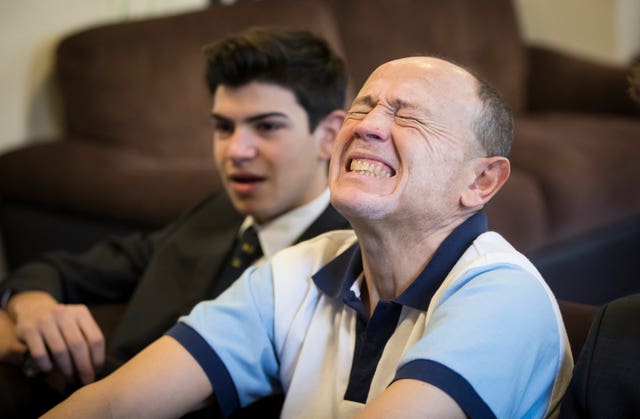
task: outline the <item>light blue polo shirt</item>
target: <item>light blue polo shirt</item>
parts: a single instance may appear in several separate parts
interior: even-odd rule
[[[401,295],[390,301],[381,301],[370,318],[366,317],[359,295],[363,286],[361,254],[353,231],[334,231],[282,251],[260,266],[251,268],[216,300],[200,303],[168,333],[176,339],[194,356],[208,376],[225,414],[267,395],[284,390],[286,397],[281,417],[350,418],[396,379],[411,378],[431,383],[448,393],[470,417],[542,417],[554,414],[570,378],[572,361],[567,338],[555,299],[535,268],[497,233],[487,232],[485,213],[477,213],[457,228],[442,244],[419,276]]]

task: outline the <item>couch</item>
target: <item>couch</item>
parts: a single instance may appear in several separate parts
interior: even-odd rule
[[[634,251],[640,247],[640,110],[627,93],[627,70],[589,61],[523,42],[511,0],[453,0],[446,2],[434,0],[241,0],[231,7],[215,4],[197,11],[92,27],[69,35],[59,45],[56,56],[56,78],[63,106],[65,133],[62,137],[29,144],[0,156],[0,222],[10,270],[52,248],[82,249],[105,235],[158,229],[209,193],[219,191],[220,185],[212,162],[209,119],[210,99],[203,81],[202,46],[228,33],[256,24],[289,25],[325,35],[347,61],[353,94],[377,64],[396,57],[417,54],[437,54],[462,63],[498,87],[516,114],[516,137],[511,156],[513,169],[511,179],[487,207],[491,226],[534,260],[559,298],[587,304],[600,304],[640,288],[636,273],[640,265]]]

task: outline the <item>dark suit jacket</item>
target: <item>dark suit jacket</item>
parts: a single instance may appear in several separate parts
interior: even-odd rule
[[[572,380],[568,390],[564,397],[560,417],[565,418],[640,418],[640,293],[615,300],[605,305],[596,316],[593,322],[586,341],[576,363]]]
[[[115,238],[97,245],[81,256],[62,252],[47,255],[41,262],[27,265],[8,278],[3,287],[19,290],[38,289],[48,291],[60,301],[68,303],[90,303],[128,301],[126,309],[113,334],[113,338],[107,344],[107,373],[131,357],[164,333],[182,315],[187,314],[197,302],[217,296],[223,289],[216,287],[217,274],[233,245],[237,231],[244,217],[235,211],[225,194],[221,193],[209,197],[164,230],[148,237],[136,235],[125,238]],[[295,242],[306,240],[329,230],[349,228],[348,222],[330,205]]]

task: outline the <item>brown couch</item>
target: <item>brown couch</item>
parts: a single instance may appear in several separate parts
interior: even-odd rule
[[[438,54],[466,65],[497,86],[516,113],[516,140],[512,151],[513,174],[508,183],[488,207],[491,226],[534,259],[559,297],[596,305],[639,288],[634,276],[640,265],[632,251],[640,246],[640,111],[627,95],[626,69],[601,65],[523,43],[511,1],[452,0],[445,2],[433,0],[243,0],[232,6],[213,6],[200,11],[91,28],[68,36],[58,47],[56,73],[63,105],[66,134],[55,141],[29,145],[0,156],[0,219],[10,269],[48,248],[81,248],[105,234],[159,228],[219,186],[212,161],[208,115],[210,99],[203,82],[202,45],[229,33],[257,23],[303,27],[327,36],[346,58],[354,87],[360,86],[372,69],[388,59],[415,54]]]

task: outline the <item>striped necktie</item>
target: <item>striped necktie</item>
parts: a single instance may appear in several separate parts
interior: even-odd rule
[[[213,293],[210,297],[215,297],[227,288],[255,261],[263,255],[257,233],[253,226],[249,226],[238,238],[235,243],[233,249],[213,286]]]

